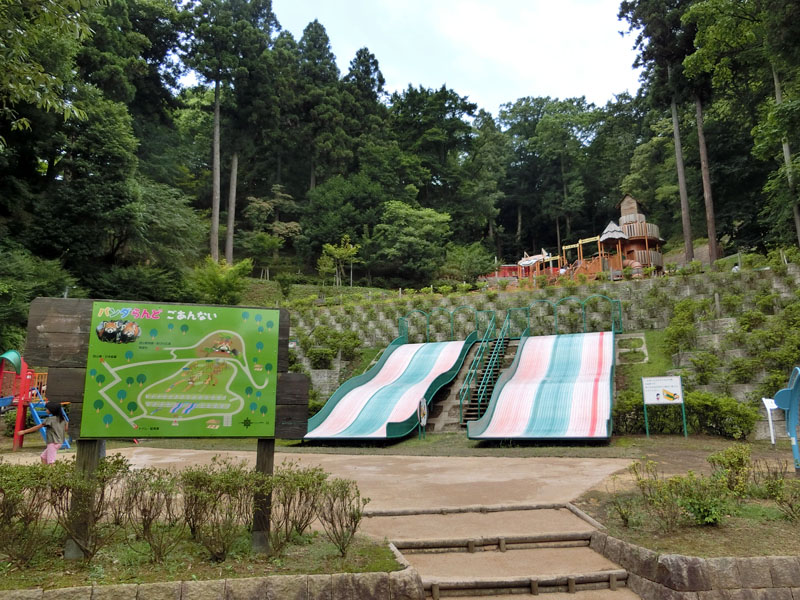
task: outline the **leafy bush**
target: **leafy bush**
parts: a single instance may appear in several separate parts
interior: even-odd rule
[[[697,337],[697,330],[693,321],[689,322],[671,322],[669,326],[665,329],[665,348],[669,354],[674,354],[678,352],[691,350],[695,345]]]
[[[737,320],[737,328],[743,331],[748,332],[758,328],[765,322],[766,317],[761,311],[748,311],[740,316]]]
[[[279,555],[294,535],[302,535],[316,516],[316,510],[323,492],[328,474],[318,467],[301,467],[293,462],[285,462],[276,472],[272,479],[272,496],[270,536],[270,550],[275,555]]]
[[[110,543],[117,535],[123,524],[124,503],[117,501],[121,494],[121,484],[129,469],[129,463],[121,456],[115,455],[100,460],[97,469],[88,477],[75,471],[73,463],[60,460],[50,467],[50,502],[59,525],[75,543],[86,559],[91,560],[100,549]]]
[[[279,273],[273,278],[278,284],[282,295],[284,299],[288,299],[291,293],[292,288],[295,282],[295,278],[292,274],[286,273]],[[312,296],[312,299],[316,299],[316,297]]]
[[[347,551],[354,538],[363,516],[363,509],[371,499],[362,497],[355,481],[336,478],[326,482],[319,508],[318,515],[326,535],[339,551],[342,557],[346,556]]]
[[[643,398],[639,390],[619,390],[612,412],[613,426],[615,432],[622,435],[633,434],[643,434],[646,430],[644,416]],[[683,432],[682,419],[679,405],[659,405],[648,407],[648,423],[650,432],[664,434],[677,434]]]
[[[656,463],[652,461],[641,461],[632,464],[629,469],[641,494],[645,509],[659,529],[665,532],[674,531],[680,524],[684,517],[683,509],[680,503],[681,498],[682,484],[678,477],[663,479],[657,469]]]
[[[687,425],[690,431],[694,433],[701,432],[737,440],[746,438],[752,432],[759,417],[758,407],[751,403],[741,403],[732,397],[717,395],[712,393],[695,391],[686,395],[686,403]]]
[[[179,477],[171,471],[151,467],[131,472],[124,481],[122,500],[125,507],[125,518],[137,537],[147,543],[152,561],[158,563],[163,562],[167,556],[185,538],[187,526],[179,501]]]
[[[17,568],[23,568],[38,554],[55,543],[53,531],[47,519],[47,510],[50,498],[49,468],[43,465],[14,465],[0,462],[0,530],[0,553],[5,554]]]
[[[215,457],[210,465],[189,469],[183,472],[181,478],[181,489],[190,509],[186,514],[196,540],[206,548],[212,561],[219,562],[224,561],[232,548],[241,535],[244,528],[251,525],[256,496],[264,496],[269,493],[270,479],[260,473],[249,470],[244,462],[236,463],[230,460]]]
[[[729,493],[726,487],[724,478],[718,475],[708,476],[696,475],[692,470],[684,477],[674,478],[679,490],[678,504],[688,515],[696,525],[717,525],[721,523],[724,517],[729,511]]]
[[[741,499],[747,494],[752,471],[751,451],[749,445],[741,444],[734,444],[707,457],[707,461],[711,464],[714,473],[724,478],[728,490]]]
[[[697,352],[690,360],[694,371],[694,380],[697,385],[705,385],[709,383],[716,373],[720,366],[721,362],[717,354],[706,351]]]
[[[766,460],[757,460],[753,462],[752,473],[753,485],[749,492],[749,496],[760,498],[770,498],[770,483],[774,480],[787,478],[789,470],[789,463],[784,460],[773,462]]]
[[[800,522],[800,479],[775,478],[766,482],[766,487],[770,496],[776,503],[779,509],[787,518],[793,522]]]
[[[336,355],[336,351],[330,348],[320,347],[315,347],[309,349],[306,355],[311,364],[311,367],[315,369],[330,369],[332,366],[332,362]]]
[[[760,364],[756,359],[748,358],[734,358],[729,362],[728,371],[733,382],[739,384],[747,383],[751,381],[756,373],[760,370]]]
[[[207,257],[204,263],[192,271],[189,277],[190,284],[198,301],[213,304],[238,305],[248,287],[247,277],[252,273],[253,266],[252,261],[248,258],[234,265],[228,265],[223,258],[218,263]]]
[[[743,298],[741,294],[731,293],[722,293],[720,300],[721,307],[726,314],[733,315],[737,314],[742,310]]]

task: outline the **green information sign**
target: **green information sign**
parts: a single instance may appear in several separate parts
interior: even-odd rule
[[[275,421],[279,311],[250,308],[142,303],[94,302],[80,435],[87,438],[274,437]]]

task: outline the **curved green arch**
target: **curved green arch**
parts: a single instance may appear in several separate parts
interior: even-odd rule
[[[427,313],[419,309],[414,309],[405,314],[401,319],[404,319],[406,323],[406,337],[410,339],[410,333],[408,327],[410,316],[414,313],[418,313],[422,314],[425,318],[425,342],[429,342],[430,315]]]
[[[429,314],[429,326],[434,317],[434,313],[439,312],[445,313],[449,317],[450,325],[450,335],[448,339],[451,341],[454,340],[454,330],[453,313],[445,308],[443,307],[434,307]]]

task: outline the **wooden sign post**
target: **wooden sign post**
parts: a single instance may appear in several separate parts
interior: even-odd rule
[[[112,437],[257,437],[256,470],[269,475],[273,474],[275,438],[301,439],[307,431],[309,378],[288,371],[289,312],[283,309],[105,301],[83,299],[37,298],[31,303],[25,356],[29,364],[48,368],[47,400],[69,403],[70,434],[77,443],[76,469],[89,478],[99,462],[106,429]],[[179,394],[172,394],[171,379],[186,389],[195,383],[226,376],[237,401],[221,398],[182,402]],[[269,320],[270,329],[277,326],[277,352],[273,363],[259,365],[259,357],[249,348],[254,329],[264,334],[259,318],[261,314],[277,315],[277,323]],[[270,497],[257,498],[254,510],[253,547],[258,551],[269,550]],[[150,381],[151,393],[136,392],[150,404],[127,397],[123,380],[136,378],[140,387],[147,381],[146,368],[162,369]],[[245,322],[252,312],[256,322],[241,336],[229,319],[231,311],[239,311]],[[177,320],[188,309],[209,315],[206,323],[192,322],[192,332]],[[261,379],[239,391],[240,381],[235,378],[252,365],[250,380]],[[245,397],[255,392],[267,398],[248,404],[249,416],[242,417]],[[83,558],[74,541],[66,547],[68,557]],[[229,408],[231,414],[215,417],[220,405]],[[222,374],[226,361],[236,365],[229,373]],[[274,389],[274,410],[269,404],[269,391]],[[259,353],[265,349],[263,342],[253,342]],[[96,411],[84,409],[84,402],[91,402]],[[154,318],[152,306],[156,304],[159,318]],[[139,352],[142,369],[135,369]],[[220,319],[214,325],[210,316]]]

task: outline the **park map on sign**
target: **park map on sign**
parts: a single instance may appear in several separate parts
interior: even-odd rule
[[[94,302],[87,366],[80,436],[91,438],[205,437],[273,437],[275,425],[276,379],[279,310],[165,304]]]

